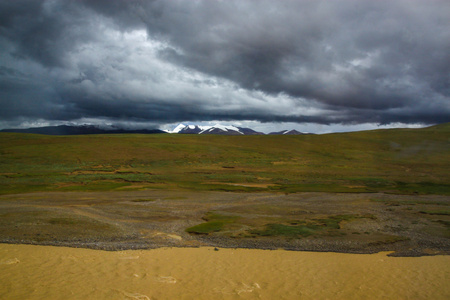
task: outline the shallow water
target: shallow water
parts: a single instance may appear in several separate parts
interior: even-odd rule
[[[251,249],[221,249],[215,252],[213,248],[167,248],[152,250],[135,250],[115,252],[59,247],[0,244],[0,299],[275,299],[450,299],[450,256],[442,256],[407,258],[389,257],[382,253],[368,255],[352,254],[257,250]]]

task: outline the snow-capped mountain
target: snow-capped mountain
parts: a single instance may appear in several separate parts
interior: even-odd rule
[[[166,131],[169,133],[178,133],[188,125],[180,124],[178,125],[172,130],[170,131]]]
[[[192,125],[178,124],[172,131],[168,131],[169,133],[192,134],[206,134],[229,135],[262,135],[265,133],[258,132],[253,130],[249,128],[244,128],[233,126],[227,126],[219,124],[212,126],[204,126]]]
[[[238,128],[234,126],[226,126],[219,124],[217,124],[200,132],[200,134],[224,134],[229,133],[227,134],[237,135],[242,134],[244,133],[240,132]]]
[[[50,126],[29,128],[13,129],[2,129],[1,132],[32,133],[50,135],[74,135],[97,134],[127,134],[131,133],[140,134],[168,133],[191,134],[206,134],[229,135],[264,135],[264,133],[256,131],[252,129],[235,126],[226,126],[221,124],[217,124],[213,126],[204,126],[179,124],[172,130],[163,131],[158,129],[127,129],[110,125],[86,125],[68,125]],[[309,133],[304,133],[294,130],[284,130],[279,132],[272,132],[268,134],[286,135],[290,135],[311,134]]]
[[[219,124],[217,124],[200,132],[199,134],[209,134],[228,135],[244,135],[244,134],[238,127],[232,126],[226,126]]]
[[[308,133],[303,133],[296,130],[282,130],[284,131],[274,132],[269,133],[269,135],[301,135],[306,134]]]
[[[173,130],[169,131],[166,132],[170,133],[174,133],[189,134],[198,134],[203,131],[208,129],[212,127],[210,126],[204,126],[192,125],[178,124]]]

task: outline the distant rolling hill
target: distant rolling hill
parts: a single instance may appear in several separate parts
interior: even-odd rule
[[[157,129],[138,129],[140,130],[114,128],[108,129],[104,129],[97,126],[88,125],[76,126],[61,125],[59,126],[53,126],[39,127],[23,129],[6,129],[0,130],[0,132],[30,133],[38,134],[51,135],[75,135],[98,134],[129,134],[133,133],[138,134],[148,134],[165,133],[164,131]]]

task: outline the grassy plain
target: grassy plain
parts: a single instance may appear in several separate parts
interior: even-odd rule
[[[450,178],[448,170],[450,166],[450,123],[422,129],[398,129],[319,135],[281,136],[233,136],[156,134],[152,135],[96,135],[74,136],[49,136],[28,134],[0,133],[0,194],[46,191],[93,191],[155,189],[184,189],[188,190],[253,192],[268,191],[289,193],[298,192],[381,192],[401,194],[433,194],[450,195]]]

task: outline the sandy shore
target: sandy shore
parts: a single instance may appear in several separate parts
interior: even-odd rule
[[[7,299],[450,299],[450,256],[406,257],[387,257],[387,253],[369,254],[321,253],[275,250],[239,249],[190,248],[165,248],[149,250],[132,250],[112,252],[96,250],[46,246],[0,244],[0,299]]]

